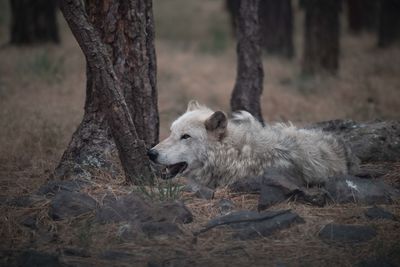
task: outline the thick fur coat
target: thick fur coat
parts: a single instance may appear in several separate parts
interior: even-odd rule
[[[179,174],[194,180],[198,183],[212,187],[228,185],[240,179],[260,175],[270,168],[283,171],[290,174],[304,184],[323,184],[329,177],[348,173],[348,167],[347,150],[340,141],[328,134],[318,130],[299,129],[292,125],[281,124],[262,126],[250,113],[243,111],[235,113],[229,121],[224,113],[220,111],[214,112],[210,109],[195,102],[191,101],[186,112],[172,123],[170,136],[152,149],[149,154],[150,158],[156,162],[167,166],[169,177],[173,177]]]

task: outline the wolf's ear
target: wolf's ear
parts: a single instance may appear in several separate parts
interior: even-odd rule
[[[205,122],[205,127],[207,131],[213,134],[217,137],[218,140],[220,140],[225,136],[227,125],[227,118],[225,114],[221,111],[215,111]]]
[[[187,112],[195,110],[201,109],[202,106],[195,100],[190,100],[187,107],[187,111],[185,112]]]

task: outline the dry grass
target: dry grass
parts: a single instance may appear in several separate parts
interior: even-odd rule
[[[295,266],[350,266],[359,259],[382,254],[399,247],[400,234],[398,222],[377,221],[372,223],[378,230],[379,236],[370,242],[354,246],[330,246],[319,240],[317,235],[322,226],[333,221],[337,222],[367,224],[362,214],[365,207],[353,205],[335,205],[319,208],[296,203],[280,204],[275,209],[291,208],[306,220],[305,224],[295,226],[266,238],[246,242],[233,240],[228,229],[214,229],[194,239],[190,232],[198,229],[209,219],[219,214],[217,203],[221,198],[231,198],[239,209],[256,209],[256,195],[235,195],[221,189],[212,201],[197,199],[189,194],[183,194],[182,198],[194,214],[194,223],[182,226],[187,235],[172,240],[139,238],[131,242],[121,242],[116,233],[122,225],[91,225],[86,223],[93,215],[89,214],[70,221],[54,222],[48,216],[48,201],[41,202],[31,208],[1,207],[0,229],[1,249],[16,249],[32,247],[54,251],[70,246],[83,247],[94,253],[107,249],[122,249],[135,254],[137,267],[149,260],[177,262],[194,259],[198,266],[214,266],[235,265],[270,266],[280,262]],[[28,194],[36,190],[51,174],[82,116],[85,90],[85,69],[84,58],[64,22],[61,22],[62,42],[59,46],[18,47],[2,46],[0,50],[0,177],[1,199]],[[341,68],[337,77],[317,77],[312,79],[300,76],[301,46],[302,42],[301,27],[296,23],[296,58],[292,61],[285,61],[275,57],[264,57],[264,68],[266,75],[262,100],[264,115],[267,121],[289,120],[301,123],[339,118],[349,118],[358,120],[385,119],[398,119],[400,108],[400,47],[383,50],[374,49],[375,41],[373,35],[351,36],[344,31],[342,38]],[[157,23],[157,43],[159,106],[161,121],[161,139],[167,135],[170,122],[183,111],[189,99],[196,99],[213,107],[228,110],[229,99],[236,75],[235,48],[228,26],[228,18],[223,9],[222,1],[211,0],[197,1],[174,0],[170,1],[156,0],[154,4]],[[125,187],[122,177],[108,177],[98,174],[89,193],[99,201],[106,190],[120,195],[136,189]],[[0,0],[0,44],[7,41],[7,1]],[[19,224],[22,219],[36,214],[44,232],[31,231]],[[385,179],[392,184],[399,184],[399,167],[397,164]],[[400,217],[399,204],[384,207]],[[91,264],[107,266],[107,261],[93,262],[93,258],[86,258]],[[70,257],[68,262],[77,262],[83,259]]]

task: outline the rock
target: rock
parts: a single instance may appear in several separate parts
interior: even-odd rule
[[[33,195],[26,195],[22,196],[18,196],[6,201],[6,204],[10,206],[21,207],[31,207],[39,202],[43,201],[46,199],[44,197]]]
[[[327,202],[328,197],[327,192],[323,188],[315,187],[313,188],[302,188],[300,192],[296,195],[296,200],[306,203],[321,207],[325,205]]]
[[[264,177],[262,176],[257,176],[255,177],[250,177],[236,181],[230,185],[229,186],[229,190],[233,192],[240,193],[260,193],[263,182]]]
[[[370,219],[384,219],[395,220],[395,216],[391,213],[379,207],[375,206],[366,210],[365,213],[366,217]]]
[[[182,224],[191,223],[193,220],[193,216],[192,214],[182,201],[174,201],[172,202],[167,202],[161,203],[156,206],[156,218],[160,221],[165,221]]]
[[[79,192],[84,186],[88,184],[88,182],[81,179],[76,179],[74,180],[60,180],[50,181],[46,184],[42,185],[37,192],[38,195],[53,195],[61,191],[75,192]]]
[[[65,264],[61,263],[58,256],[57,255],[30,250],[22,253],[21,254],[17,259],[17,266],[22,267],[52,267],[65,266]]]
[[[37,225],[36,224],[37,220],[36,216],[30,216],[26,217],[24,220],[23,219],[21,223],[22,225],[31,229],[37,229]]]
[[[71,217],[75,217],[82,214],[92,211],[96,208],[96,201],[92,198],[86,194],[66,191],[60,191],[54,198],[51,203],[49,214],[54,220],[62,220]]]
[[[274,204],[282,202],[291,197],[299,201],[309,203],[315,205],[321,206],[325,205],[326,199],[326,192],[317,187],[311,188],[306,188],[299,183],[298,179],[296,179],[294,175],[290,175],[289,173],[282,173],[273,169],[266,172],[263,176],[263,183],[261,189],[258,206],[258,210],[263,210],[268,208]]]
[[[359,123],[349,120],[335,120],[333,121],[329,121],[317,123],[306,128],[318,128],[332,133],[342,138],[346,144],[350,147],[351,151],[363,162],[376,162],[395,161],[400,158],[400,121],[381,121],[366,123]]]
[[[286,213],[282,214],[267,220],[250,222],[245,222],[237,224],[232,224],[231,226],[239,231],[233,235],[233,237],[242,240],[253,239],[261,236],[264,237],[268,236],[279,230],[283,229],[288,228],[293,224],[298,223],[304,223],[304,221],[298,214],[291,212]]]
[[[283,190],[274,186],[264,185],[263,185],[261,189],[261,190],[258,203],[258,210],[264,210],[268,208],[274,204],[282,202],[287,198],[283,192]]]
[[[153,237],[162,235],[173,236],[177,236],[178,234],[182,234],[182,232],[176,224],[167,222],[149,222],[141,224],[141,228],[142,232],[146,234],[149,237]]]
[[[188,192],[195,193],[195,196],[199,198],[206,199],[213,199],[215,191],[214,190],[210,188],[196,183],[192,181],[190,181],[186,186],[185,184],[184,190]]]
[[[220,209],[221,214],[226,214],[230,212],[235,208],[235,204],[232,200],[228,199],[220,199],[220,200],[217,205],[218,205],[219,211]]]
[[[195,192],[195,196],[199,198],[205,199],[209,200],[214,198],[214,190],[211,189],[206,187],[201,187],[200,189]]]
[[[174,202],[169,202],[158,204],[149,203],[135,194],[131,193],[118,199],[110,200],[106,201],[103,206],[96,210],[96,221],[102,223],[123,222],[121,221],[134,222],[143,222],[166,221],[176,223],[188,223],[193,220],[193,216],[183,203],[178,201]]]
[[[99,256],[99,258],[106,260],[114,261],[125,260],[132,258],[136,255],[129,253],[121,251],[111,250],[105,250],[107,251],[103,251]]]
[[[209,221],[205,227],[205,228],[194,234],[197,235],[204,232],[212,228],[223,225],[228,225],[235,230],[233,237],[243,240],[255,238],[261,236],[267,236],[278,230],[289,227],[291,224],[305,222],[297,214],[292,212],[289,210],[284,210],[282,211],[270,211],[266,212],[244,211],[233,212],[227,215],[215,218]]]
[[[81,248],[68,247],[70,248],[64,248],[63,250],[63,254],[66,256],[83,257],[89,257],[91,256],[89,252],[85,249]]]
[[[376,258],[369,258],[361,261],[354,266],[358,267],[396,267],[399,265],[394,264],[391,260],[385,257],[380,257]]]
[[[136,239],[141,230],[139,226],[136,224],[134,225],[129,223],[127,224],[121,225],[118,230],[117,235],[121,240],[126,241],[131,241]]]
[[[96,210],[96,221],[102,223],[111,223],[125,221],[150,221],[154,219],[154,214],[152,213],[153,207],[135,194],[132,193],[128,195],[123,196],[118,199],[110,199],[104,203],[104,205]]]
[[[325,241],[329,242],[352,243],[356,243],[368,241],[376,236],[376,230],[370,226],[354,225],[331,224],[327,224],[319,233],[319,237]]]
[[[399,191],[381,181],[377,180],[364,179],[347,175],[343,175],[345,176],[331,177],[325,185],[325,189],[329,194],[333,201],[337,203],[346,203],[353,202],[365,204],[369,205],[376,204],[387,204],[399,199],[400,195]]]

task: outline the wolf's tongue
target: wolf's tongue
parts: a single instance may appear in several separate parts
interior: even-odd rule
[[[181,172],[182,172],[186,169],[187,165],[187,163],[185,162],[181,162],[179,163],[167,166],[165,171],[162,175],[162,178],[165,179],[170,179],[174,177]]]

